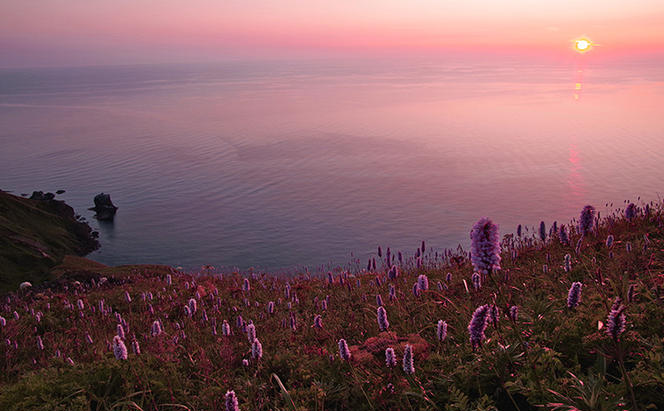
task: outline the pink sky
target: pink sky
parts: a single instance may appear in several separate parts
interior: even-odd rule
[[[613,55],[630,52],[647,53],[664,52],[664,0],[553,1],[545,0],[333,0],[92,0],[48,0],[32,1],[6,0],[0,6],[0,66],[62,65],[211,60],[234,58],[272,58],[296,56],[365,55],[386,53],[443,54],[447,52],[496,53],[528,53],[558,55],[569,53],[571,40],[585,34],[600,46],[592,52],[601,55]]]

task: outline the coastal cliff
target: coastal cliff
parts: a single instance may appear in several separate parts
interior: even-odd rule
[[[0,292],[15,289],[22,281],[28,281],[34,284],[53,279],[51,269],[62,262],[66,255],[83,256],[99,248],[100,244],[90,226],[79,218],[71,207],[63,201],[54,199],[50,196],[43,196],[38,199],[22,198],[0,190]]]

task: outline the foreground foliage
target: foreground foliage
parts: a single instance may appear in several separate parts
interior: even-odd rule
[[[39,290],[27,288],[4,299],[0,312],[5,322],[0,328],[0,410],[224,410],[226,394],[233,389],[243,410],[393,409],[398,410],[583,410],[664,409],[664,304],[661,285],[664,280],[664,215],[660,206],[649,204],[625,215],[622,209],[596,222],[583,237],[573,225],[535,235],[505,236],[501,241],[502,254],[473,279],[473,264],[463,250],[437,252],[420,247],[415,255],[400,259],[381,250],[369,270],[337,270],[321,278],[305,274],[291,279],[254,273],[212,274],[209,267],[196,275],[145,270],[107,278],[91,272],[85,280],[68,283],[67,287]],[[128,352],[126,361],[112,341],[120,333]],[[577,304],[569,304],[572,283],[582,283]],[[488,321],[470,321],[477,309],[485,304]],[[389,367],[385,357],[387,348],[393,348],[396,366]],[[340,339],[346,340],[350,355],[340,351]],[[474,330],[476,339],[470,343],[469,325],[483,330]],[[413,364],[401,359],[407,349]],[[438,323],[446,322],[444,337]]]

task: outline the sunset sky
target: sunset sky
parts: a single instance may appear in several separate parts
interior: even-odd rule
[[[553,1],[515,0],[474,0],[460,1],[438,0],[358,0],[354,1],[292,0],[47,0],[33,1],[5,0],[0,6],[0,67],[79,65],[116,63],[205,61],[244,58],[281,58],[336,55],[409,54],[432,55],[450,53],[508,53],[549,55],[553,56],[568,53],[573,39],[585,35],[598,45],[596,53],[607,55],[634,53],[661,53],[664,48],[664,0]]]

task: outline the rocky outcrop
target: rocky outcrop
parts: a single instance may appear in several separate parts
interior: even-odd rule
[[[113,220],[118,208],[112,202],[109,194],[106,194],[102,192],[94,197],[94,201],[95,207],[89,208],[97,213],[95,216],[98,220]]]

